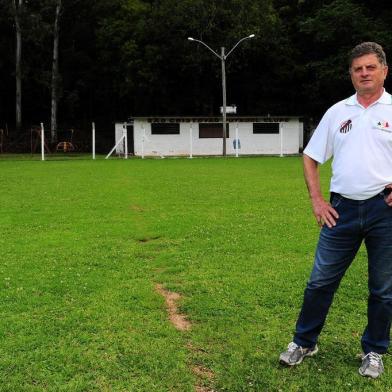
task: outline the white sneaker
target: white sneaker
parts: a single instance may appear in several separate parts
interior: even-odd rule
[[[300,346],[293,342],[290,342],[286,351],[280,354],[279,361],[282,365],[292,366],[300,364],[303,360],[306,357],[315,355],[318,351],[317,345],[313,348],[305,348]]]
[[[382,355],[374,352],[370,352],[367,354],[362,356],[362,364],[360,368],[359,369],[359,373],[363,376],[374,378],[378,377],[383,373],[384,369],[382,358]]]

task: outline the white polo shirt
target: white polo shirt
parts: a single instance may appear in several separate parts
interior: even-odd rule
[[[348,198],[356,200],[364,200],[372,197],[381,192],[385,186],[392,183],[392,96],[385,91],[377,102],[366,108],[359,104],[356,94],[345,100],[339,102],[334,105],[326,112],[303,153],[322,164],[333,156],[330,191],[338,193]]]

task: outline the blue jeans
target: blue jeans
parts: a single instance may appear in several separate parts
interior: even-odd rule
[[[362,347],[365,354],[372,351],[382,354],[387,352],[390,340],[390,331],[392,315],[392,208],[385,203],[383,192],[367,200],[359,201],[347,199],[338,194],[333,194],[331,198],[332,205],[340,215],[335,227],[329,229],[325,224],[321,230],[312,272],[305,291],[303,305],[296,326],[294,338],[295,343],[304,347],[314,347],[324,324],[328,311],[341,280],[354,258],[364,239],[368,255],[368,286],[369,290],[367,318],[368,322],[361,340]]]

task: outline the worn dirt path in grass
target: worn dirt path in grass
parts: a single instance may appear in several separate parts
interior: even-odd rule
[[[213,380],[214,376],[213,372],[211,370],[201,366],[195,366],[191,369],[196,376],[198,380],[198,382],[196,386],[195,387],[195,392],[215,392],[215,390],[206,386],[202,385],[205,383],[209,383]]]
[[[169,318],[171,322],[175,328],[181,331],[186,331],[191,329],[191,324],[186,318],[184,314],[179,313],[177,305],[177,301],[181,298],[180,294],[166,290],[162,285],[158,284],[157,283],[156,288],[157,292],[165,298]]]
[[[182,331],[189,331],[192,325],[185,315],[179,312],[177,302],[181,299],[181,295],[175,292],[172,292],[164,288],[162,284],[158,284],[154,287],[158,293],[164,297],[170,321],[177,330]],[[195,392],[214,392],[214,389],[213,389],[204,385],[211,383],[214,377],[213,372],[209,369],[200,365],[196,365],[192,367],[192,371],[197,378],[197,383],[195,386]],[[189,350],[193,350],[192,345],[188,344],[187,346]]]

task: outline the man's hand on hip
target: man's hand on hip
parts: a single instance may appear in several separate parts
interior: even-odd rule
[[[313,212],[319,226],[322,227],[324,223],[330,228],[334,227],[336,225],[336,221],[339,217],[337,211],[332,207],[330,203],[326,202],[322,197],[317,199],[312,199]],[[392,199],[391,204],[392,206]]]

